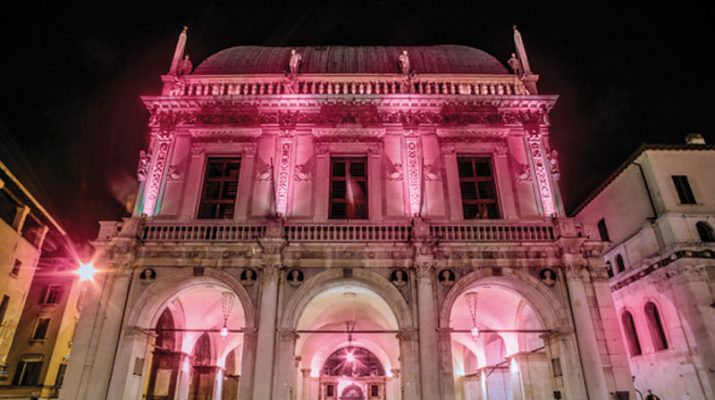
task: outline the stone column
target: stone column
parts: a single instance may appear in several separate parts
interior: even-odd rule
[[[274,381],[273,398],[278,399],[293,399],[293,378],[295,370],[295,362],[294,353],[295,343],[297,339],[297,335],[292,331],[281,331],[278,335],[276,346]]]
[[[114,362],[115,351],[121,328],[123,310],[126,306],[127,289],[129,289],[130,273],[121,270],[120,266],[107,266],[104,273],[100,274],[95,278],[94,284],[89,284],[83,309],[75,337],[72,354],[63,386],[60,395],[61,400],[88,399],[102,399],[106,398]],[[115,371],[116,374],[124,374],[125,371]],[[114,398],[124,398],[120,396]]]
[[[544,343],[553,391],[562,391],[564,399],[569,399],[586,398],[586,393],[576,341],[575,335],[572,330],[562,332],[554,332],[543,334],[541,337]],[[555,371],[555,367],[559,367],[559,371]]]
[[[546,400],[553,396],[553,389],[551,383],[551,375],[546,352],[531,353],[527,352],[520,352],[512,355],[508,357],[512,363],[516,364],[516,368],[511,368],[513,374],[518,372],[519,378],[512,389],[515,400],[520,393],[522,395],[518,398],[538,400]]]
[[[255,370],[253,388],[253,399],[272,399],[271,393],[274,364],[274,351],[276,324],[277,300],[278,276],[278,265],[272,264],[265,264],[261,272],[261,285],[260,305]]]
[[[436,311],[434,301],[434,280],[433,265],[430,263],[420,263],[417,267],[417,284],[419,328],[420,368],[422,399],[435,399],[440,398],[439,387],[439,379],[440,375],[437,348],[437,332]],[[417,251],[422,250],[419,247]]]
[[[135,327],[127,327],[122,338],[121,337],[116,359],[114,361],[114,373],[110,383],[109,398],[120,398],[121,396],[135,398],[141,398],[143,393],[144,373],[150,370],[147,361],[150,357],[153,341],[153,334]],[[136,375],[134,370],[140,370],[142,374]]]
[[[565,267],[568,290],[569,291],[576,333],[587,390],[591,398],[608,399],[609,393],[602,362],[600,357],[596,333],[597,327],[594,323],[588,301],[584,279],[587,271],[579,265],[570,265]]]
[[[242,356],[241,363],[239,391],[239,400],[251,400],[252,398],[254,382],[254,370],[256,363],[256,350],[257,334],[254,328],[254,330],[244,332],[243,335]]]
[[[451,349],[452,335],[449,327],[441,327],[439,331],[438,343],[439,355],[440,373],[441,399],[448,400],[452,400],[456,398],[454,380],[453,362]]]
[[[303,380],[302,387],[302,393],[298,400],[311,400],[311,368],[301,368],[301,372]]]
[[[183,400],[188,398],[190,384],[191,384],[192,371],[193,369],[191,361],[191,355],[185,353],[181,353],[179,360],[179,371],[178,373],[176,393],[175,399]]]
[[[420,380],[419,359],[418,355],[419,349],[416,331],[402,331],[397,336],[400,342],[401,358],[400,372],[402,388],[401,400],[420,399]]]

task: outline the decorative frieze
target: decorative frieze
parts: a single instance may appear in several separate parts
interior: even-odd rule
[[[541,136],[538,132],[528,133],[526,139],[529,152],[534,168],[537,187],[541,202],[544,214],[547,216],[556,215],[556,209],[553,192],[549,176],[548,165],[550,165],[545,155]]]

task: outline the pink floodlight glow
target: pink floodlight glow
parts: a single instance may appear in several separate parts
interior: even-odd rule
[[[94,275],[97,271],[91,263],[81,263],[79,267],[76,272],[79,277],[80,281],[92,280]]]
[[[353,352],[352,351],[348,351],[346,355],[346,361],[352,364],[353,363],[356,361],[355,356]]]
[[[228,327],[225,325],[220,329],[219,334],[222,340],[224,340],[228,337],[229,333]]]

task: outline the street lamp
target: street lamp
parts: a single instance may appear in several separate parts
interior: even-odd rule
[[[91,280],[97,271],[91,262],[87,263],[81,263],[76,272],[79,277],[79,281],[84,281]]]

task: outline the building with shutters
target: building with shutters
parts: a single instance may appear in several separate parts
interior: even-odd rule
[[[138,160],[139,194],[134,214],[120,221],[102,222],[97,241],[99,272],[87,293],[60,399],[117,399],[466,399],[627,398],[634,390],[602,256],[605,244],[596,227],[565,217],[558,187],[558,154],[549,143],[549,114],[558,96],[539,93],[519,32],[514,30],[516,53],[510,61],[513,73],[485,51],[463,46],[361,47],[338,46],[289,48],[242,46],[219,51],[193,68],[185,52],[186,30],[181,35],[161,93],[142,97],[149,114],[149,144]]]

